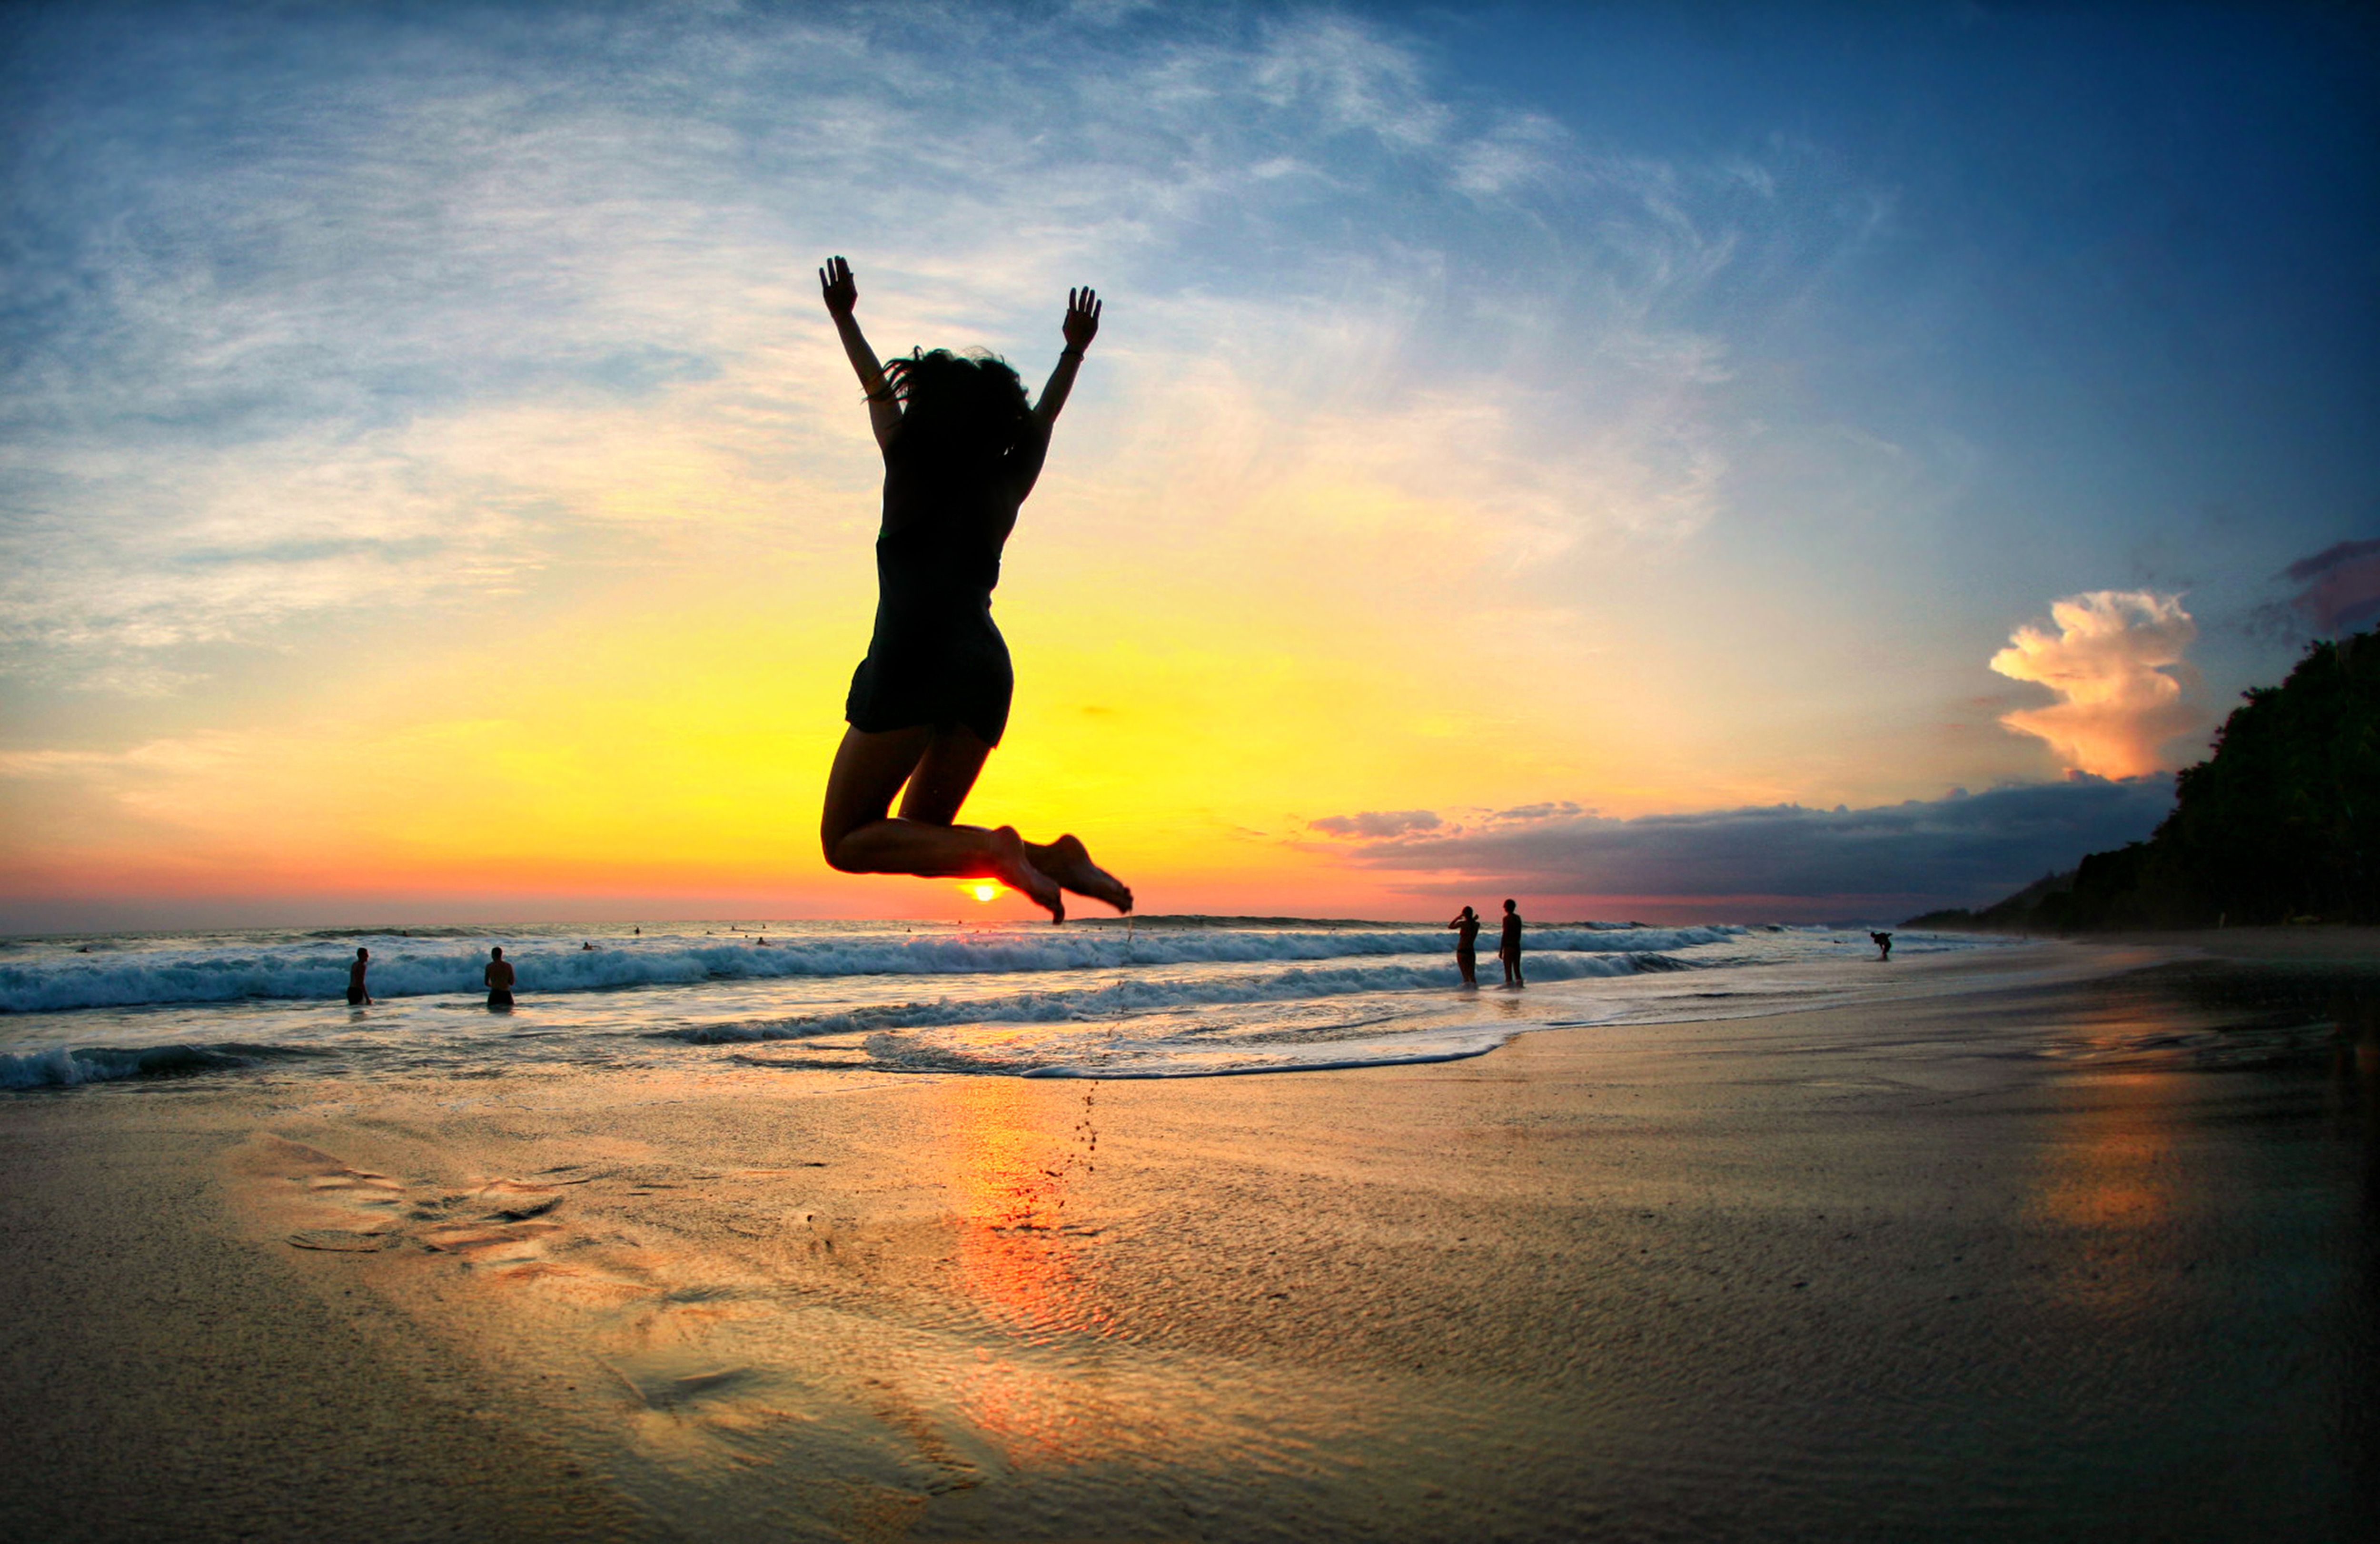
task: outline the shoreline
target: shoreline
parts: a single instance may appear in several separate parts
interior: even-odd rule
[[[2070,942],[2123,945],[2158,945],[2193,949],[2221,959],[2279,965],[2380,965],[2380,927],[2335,924],[2312,924],[2147,931],[2130,931],[2072,935]]]
[[[25,1456],[0,1485],[0,1505],[44,1537],[415,1535],[807,1538],[1817,1537],[1888,1530],[1973,1538],[2184,1533],[2245,1512],[2313,1538],[2380,1498],[2354,1461],[2374,1408],[2380,1035],[2235,996],[2267,966],[2173,955],[2177,965],[1728,1020],[1532,1029],[1479,1059],[1283,1076],[1099,1082],[765,1067],[103,1085],[0,1100],[0,1222],[18,1335],[0,1368]]]
[[[2117,930],[2059,933],[1968,929],[1933,928],[1907,930],[2036,943],[2069,944],[2088,947],[2131,947],[2179,950],[2238,963],[2306,967],[2341,966],[2380,967],[2380,926],[2344,924],[2277,924],[2224,928]]]
[[[574,948],[538,967],[557,979],[530,980],[513,1018],[483,1019],[474,961],[446,956],[379,962],[376,1002],[341,1014],[331,986],[346,980],[346,963],[304,951],[256,960],[209,954],[98,967],[71,960],[18,981],[0,1020],[0,1088],[147,1079],[245,1067],[263,1076],[306,1064],[337,1077],[408,1068],[478,1076],[526,1058],[611,1065],[660,1059],[692,1064],[715,1048],[814,1065],[1107,1076],[1290,1070],[1301,1064],[1345,1067],[1485,1052],[1524,1021],[1604,1022],[1617,1016],[1730,1016],[1796,1002],[1847,1001],[1908,991],[1962,956],[2029,956],[2050,948],[2005,939],[1914,941],[1879,972],[1868,944],[1837,934],[1779,940],[1766,930],[1661,930],[1612,943],[1552,935],[1530,956],[1531,989],[1459,988],[1446,951],[1414,935],[1361,939],[1357,947],[1306,934],[1282,941],[1236,935],[1138,956],[1040,937],[980,951],[888,935],[806,941],[800,948],[686,951],[684,940],[651,939],[652,954]]]

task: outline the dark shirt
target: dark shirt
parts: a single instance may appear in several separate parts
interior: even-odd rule
[[[1520,949],[1523,928],[1522,918],[1516,914],[1506,914],[1502,919],[1500,951],[1508,954],[1515,953]]]
[[[885,448],[882,524],[876,547],[880,593],[876,635],[880,640],[919,638],[941,633],[970,613],[982,613],[999,579],[1002,552],[1048,452],[1047,436],[1029,430],[1024,443],[995,461],[953,453],[934,432],[905,422]]]

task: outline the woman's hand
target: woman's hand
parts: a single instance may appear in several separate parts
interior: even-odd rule
[[[853,315],[856,301],[856,288],[851,268],[843,256],[831,257],[827,265],[819,270],[824,302],[832,316],[839,320]]]
[[[1085,349],[1097,334],[1102,305],[1093,289],[1085,287],[1069,291],[1069,306],[1062,327],[1065,346],[1032,411],[1043,435],[1049,434],[1069,395]]]
[[[1068,309],[1062,326],[1062,334],[1066,347],[1079,353],[1095,338],[1099,328],[1101,304],[1093,289],[1085,287],[1078,290],[1070,288]]]
[[[872,429],[880,447],[887,446],[902,420],[902,408],[888,389],[880,362],[868,343],[856,318],[856,287],[849,263],[837,255],[818,271],[824,301],[868,403]]]

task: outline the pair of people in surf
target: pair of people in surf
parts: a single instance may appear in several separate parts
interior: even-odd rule
[[[1508,897],[1504,902],[1498,954],[1507,989],[1525,987],[1521,966],[1523,922],[1514,900]],[[1456,960],[1464,985],[1475,987],[1475,942],[1482,924],[1473,908],[1466,905],[1447,928],[1457,931]]]
[[[848,726],[831,770],[820,826],[826,861],[844,872],[991,879],[1023,894],[1062,922],[1067,891],[1131,911],[1132,891],[1096,863],[1075,835],[1028,843],[1013,828],[956,824],[959,811],[1006,726],[1014,684],[1008,651],[990,612],[1004,544],[1044,465],[1052,429],[1100,322],[1101,302],[1091,288],[1070,290],[1060,356],[1038,397],[1029,401],[1017,372],[998,358],[935,349],[880,362],[856,320],[857,291],[850,264],[839,255],[819,271],[824,302],[866,395],[871,426],[886,464],[881,526],[876,544],[879,602],[868,653],[856,671],[845,705]]]

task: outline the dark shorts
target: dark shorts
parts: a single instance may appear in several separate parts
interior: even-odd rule
[[[947,728],[964,725],[990,746],[997,746],[1004,733],[1014,690],[1013,669],[1004,641],[988,619],[952,636],[907,646],[886,646],[880,638],[855,672],[846,701],[846,718],[852,726],[869,734],[922,726]]]
[[[346,994],[346,1002],[351,1005],[362,1005],[366,1000],[366,994],[362,990],[350,988]]]
[[[508,1007],[514,1005],[514,997],[512,991],[505,990],[491,990],[488,998],[488,1006],[492,1008],[498,1007]]]

